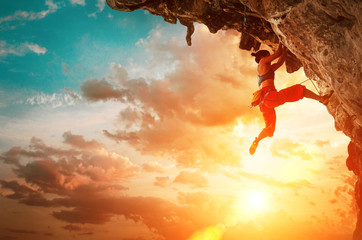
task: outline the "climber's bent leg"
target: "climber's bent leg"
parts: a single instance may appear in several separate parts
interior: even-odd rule
[[[298,84],[297,84],[290,87],[278,91],[277,96],[278,105],[281,105],[287,102],[294,102],[299,100],[303,98],[306,90],[305,86]]]

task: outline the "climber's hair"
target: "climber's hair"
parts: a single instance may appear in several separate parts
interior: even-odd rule
[[[264,57],[265,57],[270,55],[269,51],[265,50],[259,50],[259,51],[255,53],[251,53],[252,56],[255,56],[255,60],[258,64],[263,56]]]

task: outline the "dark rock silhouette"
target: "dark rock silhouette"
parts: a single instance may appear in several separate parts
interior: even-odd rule
[[[362,3],[358,0],[277,0],[273,1],[265,0],[107,0],[107,4],[112,8],[121,11],[132,11],[138,9],[144,9],[155,15],[161,15],[167,23],[176,23],[178,19],[181,24],[187,27],[187,42],[190,46],[194,22],[205,24],[211,33],[215,33],[221,29],[234,29],[242,33],[239,46],[243,50],[258,50],[261,42],[275,48],[280,40],[289,50],[286,62],[287,71],[291,73],[303,66],[306,76],[315,81],[323,94],[335,91],[327,106],[328,110],[334,118],[336,129],[342,131],[352,139],[348,148],[349,156],[347,160],[348,169],[354,172],[358,177],[355,190],[357,204],[359,208],[357,224],[353,239],[362,240],[362,176],[361,172],[362,168],[362,65]]]

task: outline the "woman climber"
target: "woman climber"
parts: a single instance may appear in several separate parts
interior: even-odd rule
[[[252,53],[252,56],[255,56],[255,60],[258,64],[257,70],[258,74],[258,83],[260,90],[254,93],[254,98],[252,102],[253,106],[259,105],[260,111],[262,112],[265,123],[265,127],[255,139],[252,144],[249,150],[250,154],[254,154],[260,140],[267,137],[272,137],[275,130],[276,120],[276,115],[275,108],[287,102],[292,102],[300,100],[304,97],[316,100],[325,105],[327,104],[329,99],[333,92],[324,96],[320,96],[307,89],[304,85],[297,84],[279,91],[276,90],[274,84],[274,73],[285,61],[287,49],[280,42],[275,52],[271,54],[266,50],[261,50],[255,53]],[[279,58],[276,63],[272,64],[272,61]]]

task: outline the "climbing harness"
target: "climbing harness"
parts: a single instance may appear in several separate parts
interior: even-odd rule
[[[248,107],[250,108],[258,106],[263,104],[265,99],[273,89],[272,88],[270,89],[264,94],[262,93],[262,89],[260,89],[256,91],[253,93],[253,97],[249,106]]]
[[[253,97],[251,101],[251,105],[249,107],[257,106],[261,103],[262,99],[262,89],[260,89],[258,90],[253,93]]]

